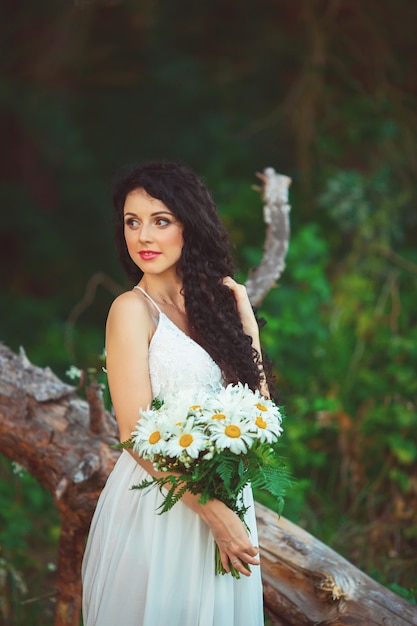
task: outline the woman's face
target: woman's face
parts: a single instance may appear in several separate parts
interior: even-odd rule
[[[181,255],[183,244],[183,227],[172,212],[159,200],[152,197],[143,189],[137,189],[127,195],[124,207],[124,233],[129,255],[137,266],[146,274],[162,274],[175,270]]]

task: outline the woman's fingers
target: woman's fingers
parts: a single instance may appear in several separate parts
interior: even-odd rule
[[[239,572],[246,576],[250,575],[247,565],[252,565],[256,566],[260,565],[258,556],[259,548],[252,545],[246,532],[245,533],[245,537],[240,536],[228,541],[220,542],[224,545],[219,545],[221,558],[223,566],[228,573],[230,570],[230,564]]]
[[[230,572],[231,565],[235,569],[240,573],[246,576],[250,576],[251,572],[248,566],[259,566],[259,559],[256,558],[248,554],[240,554],[239,556],[235,554],[229,554],[226,552],[221,551],[221,558],[224,569],[228,572]]]
[[[201,508],[200,513],[212,532],[220,552],[220,557],[224,570],[229,572],[232,561],[237,563],[232,566],[240,573],[246,576],[251,575],[245,566],[245,563],[256,566],[260,564],[257,556],[259,551],[258,547],[253,545],[246,527],[236,514],[223,503],[218,500],[211,500]]]
[[[245,285],[239,284],[229,276],[228,276],[223,279],[223,284],[229,288],[232,292],[236,302],[237,308],[242,324],[244,331],[251,336],[258,334],[258,327],[248,295]]]

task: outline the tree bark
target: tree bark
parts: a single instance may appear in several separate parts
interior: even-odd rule
[[[265,605],[274,625],[279,626],[404,626],[417,624],[417,608],[376,582],[306,531],[258,503],[256,505]]]
[[[253,305],[259,305],[270,289],[275,285],[285,268],[285,259],[288,249],[290,233],[290,223],[289,218],[290,206],[288,202],[288,192],[291,181],[289,177],[279,174],[272,168],[268,167],[264,169],[262,174],[257,174],[258,178],[263,182],[263,186],[260,190],[264,200],[263,218],[267,226],[265,238],[265,245],[262,259],[259,265],[250,274],[246,284],[248,295]]]
[[[89,389],[90,404],[78,397],[75,388],[60,381],[49,368],[43,369],[31,365],[23,351],[17,356],[0,343],[0,452],[21,465],[51,492],[62,521],[58,555],[57,599],[55,626],[79,626],[81,595],[80,567],[86,536],[98,496],[119,454],[109,446],[118,442],[116,423],[112,415],[104,410],[99,387],[94,383]]]

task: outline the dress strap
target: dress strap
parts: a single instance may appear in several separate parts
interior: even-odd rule
[[[161,309],[159,307],[154,301],[147,293],[144,289],[137,285],[133,287],[135,288],[133,289],[137,289],[139,290],[147,297],[161,315],[162,312]]]

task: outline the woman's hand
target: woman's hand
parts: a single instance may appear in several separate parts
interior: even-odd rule
[[[220,552],[221,562],[226,572],[230,572],[230,562],[239,573],[249,577],[251,573],[244,564],[259,566],[259,561],[256,557],[259,551],[258,547],[253,546],[246,528],[244,524],[237,515],[221,501],[216,499],[210,500],[204,504],[199,503],[199,497],[187,491],[181,498],[182,502],[202,518],[210,529]],[[130,449],[128,451],[143,468],[152,476],[165,477],[167,473],[160,471],[156,471],[151,461],[139,457],[137,453]]]
[[[237,308],[242,324],[244,332],[253,338],[255,338],[259,335],[259,331],[257,322],[249,299],[245,285],[239,284],[229,276],[228,276],[223,279],[223,284],[229,288],[232,292],[236,302]]]
[[[244,563],[251,565],[259,565],[259,559],[255,557],[259,551],[258,547],[253,546],[245,526],[235,513],[219,500],[210,500],[197,511],[212,531],[213,536],[219,548],[221,560],[223,566],[226,572],[230,572],[230,562],[241,575],[250,576],[251,572],[245,567]]]

